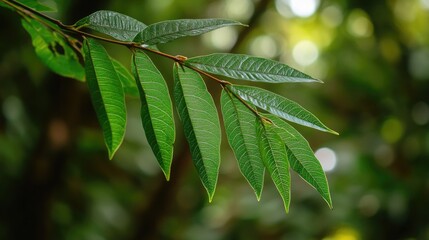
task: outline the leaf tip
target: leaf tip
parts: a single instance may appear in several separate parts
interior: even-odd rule
[[[214,192],[212,193],[208,193],[209,200],[208,198],[209,202],[209,203],[213,203],[212,202],[214,196]]]
[[[165,172],[163,171],[165,177],[167,182],[170,180],[170,172]]]
[[[337,135],[341,135],[339,133],[333,130],[329,129],[329,133],[339,136]]]
[[[290,213],[289,212],[289,205],[285,203],[284,202],[284,206],[286,214]]]
[[[116,152],[116,150],[112,150],[108,149],[109,160],[112,160]]]
[[[258,192],[255,192],[257,201],[260,202],[261,198],[261,192],[257,193]]]
[[[333,207],[332,200],[329,196],[329,199],[325,199],[326,203],[327,203],[330,210],[333,210]]]

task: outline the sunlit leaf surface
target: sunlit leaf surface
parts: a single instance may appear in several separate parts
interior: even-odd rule
[[[32,43],[35,49],[36,54],[40,58],[42,62],[54,72],[62,76],[72,78],[83,81],[85,78],[85,72],[83,66],[79,63],[79,58],[75,50],[58,34],[49,30],[41,23],[32,19],[26,18],[22,20],[22,24],[25,29],[30,35],[32,39]]]
[[[297,82],[321,82],[285,64],[272,60],[263,58],[240,54],[215,53],[209,55],[190,58],[186,62],[186,64],[211,73],[238,79],[260,82],[276,83]]]
[[[295,102],[281,96],[270,91],[256,87],[232,85],[228,87],[230,90],[238,95],[245,100],[253,104],[258,107],[284,119],[309,127],[322,131],[337,134],[336,132],[332,130],[327,127],[316,117],[310,112],[305,109]]]
[[[169,42],[182,37],[199,35],[216,29],[228,26],[243,25],[236,21],[221,19],[180,19],[178,20],[173,20],[165,21],[157,23],[150,25],[137,35],[134,41],[142,43],[146,45],[157,45],[157,44]]]
[[[88,16],[83,18],[74,24],[76,27],[81,28],[86,27],[107,35],[119,40],[126,41],[132,41],[137,34],[147,27],[146,25],[135,19],[126,15],[112,11],[102,10],[95,12]]]

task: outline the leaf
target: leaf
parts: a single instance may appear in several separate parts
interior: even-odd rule
[[[56,9],[45,5],[40,3],[39,1],[35,0],[18,0],[16,1],[28,7],[40,12],[49,12],[56,11]]]
[[[258,138],[256,134],[256,125],[258,120],[255,114],[237,98],[227,91],[223,90],[221,96],[222,113],[228,141],[235,155],[239,165],[239,168],[241,172],[255,192],[258,200],[260,200],[263,187],[264,175],[264,171],[265,169],[260,152]]]
[[[175,131],[172,106],[166,82],[160,72],[145,53],[141,51],[136,51],[133,57],[133,64],[135,76],[139,91],[142,105],[141,109],[142,123],[149,143],[167,180],[170,178],[170,171],[173,154],[173,146],[175,139]]]
[[[156,45],[160,43],[166,43],[182,37],[199,35],[216,29],[228,26],[239,25],[243,25],[236,21],[221,19],[180,19],[178,20],[173,20],[165,21],[157,23],[150,25],[141,32],[135,37],[134,42],[138,42],[147,45]]]
[[[287,157],[286,150],[281,138],[276,132],[276,128],[272,123],[258,121],[258,136],[260,139],[260,147],[264,164],[270,174],[273,181],[283,200],[284,206],[287,213],[289,211],[291,182],[289,168],[289,163]]]
[[[184,62],[185,64],[213,74],[216,74],[232,78],[260,82],[276,83],[297,82],[321,82],[321,81],[313,78],[299,71],[279,62],[272,60],[240,54],[215,53],[209,55],[190,58]]]
[[[91,99],[104,135],[104,139],[109,153],[109,158],[112,159],[115,153],[121,144],[124,138],[126,122],[126,111],[124,93],[118,76],[108,54],[102,45],[95,40],[91,39],[85,39],[84,43],[85,63],[85,68],[87,79],[87,83],[90,91]]]
[[[281,137],[286,146],[286,149],[291,168],[296,172],[308,183],[317,190],[322,197],[327,203],[330,208],[332,208],[332,202],[330,194],[329,187],[326,176],[318,159],[314,155],[313,151],[304,137],[294,128],[284,121],[272,115],[264,115],[267,117],[281,130],[277,131]]]
[[[111,60],[120,80],[121,83],[124,90],[124,93],[134,97],[138,97],[139,95],[139,91],[133,76],[131,74],[128,69],[124,66],[118,61],[112,58],[111,59]]]
[[[55,32],[50,31],[43,25],[37,21],[25,17],[22,21],[22,25],[24,28],[30,35],[32,39],[32,43],[35,49],[36,54],[44,64],[54,72],[62,76],[72,78],[83,81],[85,78],[85,72],[83,66],[79,63],[79,58],[75,50],[71,48],[69,44],[60,36]]]
[[[277,116],[296,123],[322,131],[327,132],[334,134],[339,134],[325,126],[321,121],[310,112],[305,109],[295,102],[267,90],[255,87],[245,86],[231,85],[227,87],[233,92],[238,95],[246,101]]]
[[[80,28],[86,27],[107,35],[119,40],[124,41],[132,41],[137,34],[147,27],[145,24],[133,18],[123,14],[112,11],[101,10],[91,14],[88,16],[83,18],[74,24],[75,27]]]
[[[189,144],[193,161],[204,187],[205,187],[209,196],[209,200],[211,203],[216,187],[220,162],[220,148],[221,134],[220,125],[216,108],[213,100],[210,94],[207,90],[205,83],[199,74],[192,70],[182,68],[175,64],[174,69],[174,97],[178,112],[183,125],[186,138]]]
[[[3,7],[13,11],[15,10],[10,6],[5,3],[1,2],[0,3],[0,7]]]

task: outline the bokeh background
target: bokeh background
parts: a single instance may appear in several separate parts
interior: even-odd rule
[[[298,102],[341,135],[335,136],[297,126],[315,151],[325,170],[329,181],[334,207],[331,211],[317,192],[293,174],[291,211],[286,215],[281,200],[267,177],[260,203],[240,173],[232,153],[224,138],[219,182],[214,200],[210,203],[194,169],[180,127],[178,133],[171,180],[166,182],[146,142],[140,120],[138,99],[127,98],[128,124],[125,142],[113,160],[109,161],[98,124],[84,83],[57,76],[44,67],[34,53],[29,36],[21,27],[18,15],[6,9],[0,10],[0,239],[79,239],[98,240],[121,239],[294,239],[356,240],[361,239],[429,239],[429,76],[429,0],[382,0],[378,1],[314,0],[158,0],[103,1],[57,0],[58,13],[51,14],[65,23],[72,23],[96,10],[107,9],[127,14],[147,24],[168,19],[189,18],[229,18],[249,24],[249,28],[225,28],[199,37],[182,39],[159,48],[167,53],[191,56],[220,52],[246,53],[279,60],[324,81],[324,84],[300,84],[260,85]],[[130,53],[126,48],[106,45],[111,55],[125,64],[130,63]],[[154,58],[171,87],[172,61]],[[219,94],[219,87],[208,81],[215,99]]]

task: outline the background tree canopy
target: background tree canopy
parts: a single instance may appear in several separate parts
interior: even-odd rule
[[[259,204],[240,171],[225,138],[222,143],[222,161],[216,195],[210,204],[193,168],[186,142],[179,129],[170,181],[166,181],[141,131],[139,99],[127,98],[128,124],[124,144],[110,162],[86,86],[80,82],[58,76],[47,69],[35,55],[30,38],[21,26],[17,14],[0,8],[1,33],[0,46],[0,205],[0,239],[145,239],[149,238],[184,239],[429,239],[429,211],[425,203],[429,200],[429,94],[429,0],[360,1],[322,0],[240,0],[126,1],[68,1],[45,1],[59,10],[54,17],[71,24],[97,10],[106,9],[124,13],[148,24],[168,19],[191,18],[227,18],[250,24],[250,28],[224,28],[196,38],[186,38],[162,47],[165,52],[190,56],[208,54],[216,51],[252,54],[281,61],[324,81],[323,85],[298,84],[278,85],[260,85],[300,103],[339,132],[340,137],[297,127],[309,141],[328,176],[334,208],[329,210],[318,194],[296,175],[292,175],[292,201],[289,214],[284,213],[283,204],[272,184],[267,180],[262,198]],[[107,45],[110,55],[129,66],[131,59],[130,53],[117,46]],[[171,61],[153,58],[164,74],[171,72]],[[220,89],[215,83],[207,82],[215,99],[219,99]],[[163,74],[171,88],[174,76]]]

